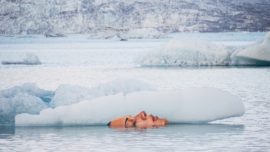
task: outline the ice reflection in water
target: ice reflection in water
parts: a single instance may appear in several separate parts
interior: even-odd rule
[[[242,146],[237,144],[237,147],[233,147],[234,143],[231,141],[241,137],[244,131],[245,127],[242,125],[207,124],[199,125],[194,125],[180,124],[178,125],[170,125],[164,128],[144,129],[112,129],[102,126],[80,127],[43,127],[21,128],[1,128],[0,143],[0,151],[38,151],[42,150],[49,151],[122,151],[161,151],[204,150],[208,149],[219,150],[224,150],[229,148],[234,151]],[[226,144],[230,141],[230,145]]]

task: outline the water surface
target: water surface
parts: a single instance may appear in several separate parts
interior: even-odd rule
[[[54,90],[62,84],[66,84],[77,85],[90,88],[97,85],[117,79],[121,79],[138,80],[154,86],[158,90],[174,90],[192,87],[211,87],[224,90],[240,98],[243,102],[247,112],[242,116],[213,122],[209,124],[203,124],[191,125],[185,124],[169,125],[168,127],[142,130],[133,129],[123,130],[110,129],[105,126],[48,127],[0,127],[0,150],[5,152],[10,151],[69,151],[244,151],[269,151],[270,147],[270,73],[270,67],[171,67],[159,67],[151,68],[138,66],[134,59],[144,53],[158,46],[168,40],[143,40],[124,42],[89,40],[73,44],[74,40],[57,40],[56,44],[54,40],[43,40],[43,38],[37,39],[32,45],[30,39],[2,38],[0,45],[0,60],[8,58],[17,58],[26,53],[36,53],[44,64],[35,66],[0,65],[0,90],[5,89],[26,83],[35,83],[41,88],[50,90]],[[263,33],[222,33],[220,34],[207,34],[203,36],[200,34],[193,34],[193,37],[201,36],[205,39],[219,43],[230,45],[245,45],[263,39]],[[177,37],[185,37],[185,33]],[[68,43],[71,48],[64,47]]]

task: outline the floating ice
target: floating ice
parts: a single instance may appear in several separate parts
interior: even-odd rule
[[[55,92],[55,95],[52,100],[51,105],[53,107],[72,104],[80,101],[88,99],[88,100],[91,99],[102,96],[113,95],[119,93],[125,93],[123,94],[145,90],[154,90],[154,87],[144,82],[132,79],[116,79],[116,80],[96,86],[91,88],[87,88],[79,86],[71,85],[63,85],[59,86]]]
[[[87,99],[92,97],[90,91],[90,89],[79,86],[73,85],[61,85],[56,89],[55,94],[54,98],[53,96],[51,103],[49,104],[53,107],[55,107],[63,105],[67,105],[75,103],[80,101],[83,99]]]
[[[1,111],[5,113],[10,113],[10,111],[12,111],[16,113],[14,114],[25,113],[30,113],[35,114],[39,113],[42,109],[48,108],[48,102],[50,102],[52,95],[53,97],[53,92],[45,90],[39,89],[35,84],[27,83],[28,84],[24,84],[21,86],[17,86],[0,92],[0,98],[1,98],[0,102],[3,106],[0,107]],[[1,112],[0,115],[1,117]]]
[[[270,66],[270,33],[269,31],[263,41],[255,44],[246,46],[243,48],[235,48],[231,50],[227,48],[220,44],[215,44],[205,41],[200,41],[196,39],[178,39],[172,40],[168,42],[158,50],[154,50],[150,52],[141,59],[138,60],[142,66],[221,66],[233,65],[250,66]]]
[[[7,65],[12,64],[16,64],[31,65],[36,65],[41,64],[40,60],[39,60],[38,56],[37,56],[33,54],[26,54],[26,56],[21,60],[16,60],[12,59],[10,60],[2,61],[2,64]]]
[[[48,108],[48,103],[53,95],[53,92],[45,90],[40,89],[34,84],[27,83],[29,84],[24,84],[21,86],[17,86],[6,90],[0,91],[0,124],[10,124],[14,119],[13,117],[17,114],[24,113],[37,114],[42,110],[46,108]]]
[[[27,94],[31,96],[34,96],[39,98],[43,101],[49,103],[51,99],[54,94],[52,91],[44,90],[39,88],[36,84],[30,83],[26,83],[20,86],[16,86],[9,89],[4,90],[0,91],[0,96],[3,97],[8,98],[12,98],[16,96],[18,94]]]
[[[15,95],[11,100],[12,107],[14,107],[16,115],[17,114],[24,113],[28,113],[37,114],[43,109],[48,108],[47,104],[42,101],[41,98],[40,98],[36,96],[30,95],[26,93],[19,93]]]
[[[203,66],[224,65],[228,65],[230,61],[229,55],[231,55],[229,53],[223,45],[217,45],[207,42],[195,40],[172,40],[168,42],[159,50],[154,50],[149,53],[141,59],[140,60],[141,65],[146,66]]]
[[[120,94],[102,97],[91,100],[84,101],[74,104],[66,106],[61,106],[54,109],[49,108],[41,111],[39,115],[23,114],[17,115],[15,121],[17,126],[49,126],[82,125],[105,124],[114,118],[122,115],[133,114],[133,115],[143,110],[160,116],[168,119],[170,123],[204,123],[216,120],[243,115],[245,110],[243,104],[240,99],[226,92],[217,89],[209,88],[191,88],[177,91],[164,91],[148,92],[150,91],[131,93],[126,95]]]
[[[270,31],[268,34],[267,32],[265,39],[261,42],[251,45],[245,48],[235,52],[232,56],[232,64],[235,65],[252,65],[269,66],[270,64]]]
[[[137,29],[131,29],[125,33],[123,33],[122,32],[121,37],[131,39],[149,39],[160,38],[164,36],[164,33],[161,32],[153,28],[139,28]]]
[[[60,106],[73,104],[79,102],[83,100],[89,100],[98,97],[102,96],[113,95],[119,93],[128,94],[126,93],[136,92],[144,90],[154,90],[154,87],[146,83],[137,80],[131,79],[118,79],[113,81],[96,86],[91,88],[87,88],[79,86],[71,85],[61,85],[57,88],[55,92],[51,91],[44,90],[39,88],[34,84],[29,83],[18,86],[8,89],[0,91],[0,124],[10,124],[14,118],[16,114],[24,113],[37,114],[42,110],[49,107],[56,107]]]

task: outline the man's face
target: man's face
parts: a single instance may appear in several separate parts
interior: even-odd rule
[[[148,115],[143,111],[141,112],[137,115],[135,117],[135,126],[138,128],[146,128],[159,127],[164,126],[168,123],[166,119],[160,119],[158,116]]]
[[[160,119],[159,117],[151,115],[147,115],[144,111],[142,111],[134,117],[130,116],[126,116],[118,118],[112,121],[111,121],[109,126],[113,128],[130,128],[134,127],[139,128],[146,128],[159,127],[164,126],[169,122],[165,119]]]

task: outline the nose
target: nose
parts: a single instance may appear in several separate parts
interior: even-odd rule
[[[141,111],[143,112],[141,113],[143,117],[146,117],[147,115],[145,111]]]
[[[137,116],[136,114],[135,118],[139,118],[143,120],[146,120],[147,115],[145,111],[140,112]]]

